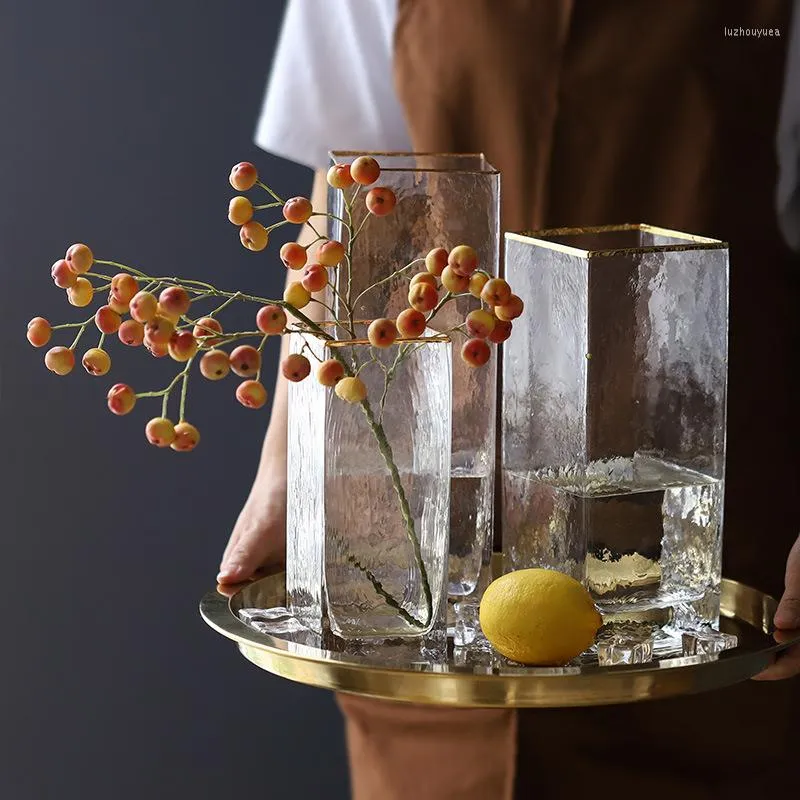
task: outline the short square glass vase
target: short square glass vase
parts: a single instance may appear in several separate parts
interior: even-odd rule
[[[528,234],[506,234],[506,277],[526,302],[526,314],[514,323],[514,334],[504,346],[502,423],[504,552],[506,571],[543,565],[566,572],[585,582],[604,616],[659,609],[674,617],[713,625],[719,615],[726,415],[728,301],[728,248],[724,242],[646,225],[623,225],[598,228],[552,230]]]

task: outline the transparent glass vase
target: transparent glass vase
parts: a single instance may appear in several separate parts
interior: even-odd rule
[[[605,615],[663,609],[680,618],[714,624],[719,619],[727,366],[728,248],[723,242],[645,225],[622,225],[597,228],[552,230],[528,235],[506,234],[505,274],[527,306],[505,347],[503,369],[502,448],[505,571],[541,565],[564,571],[585,582]]]
[[[363,203],[354,204],[351,224],[360,231],[353,249],[349,296],[354,299],[366,288],[437,247],[449,248],[467,243],[478,251],[479,268],[493,275],[498,275],[500,174],[481,154],[370,153],[380,164],[381,174],[375,185],[390,187],[397,196],[397,205],[389,216],[369,220]],[[493,358],[483,369],[475,370],[464,364],[454,347],[452,367],[453,426],[449,576],[449,595],[455,600],[471,594],[487,581],[492,547],[494,507],[497,379],[497,360]],[[408,306],[408,276],[425,268],[421,262],[416,268],[368,293],[355,305],[354,314],[360,318],[395,317]],[[481,306],[477,299],[462,296],[444,308],[432,323],[441,332],[462,323],[468,312]],[[338,218],[349,220],[344,198],[353,194],[353,189],[329,191],[328,208]],[[341,297],[348,294],[347,272],[339,268],[331,276]],[[347,241],[346,230],[340,221],[332,220],[328,230],[331,238]],[[332,151],[332,163],[350,163],[362,152]],[[338,311],[337,295],[330,289],[327,304]]]
[[[310,334],[291,334],[290,351],[305,353],[316,367],[317,361],[336,357],[351,375],[357,373],[368,389],[362,403],[347,403],[311,376],[300,383],[289,383],[288,423],[287,594],[290,611],[307,627],[319,633],[328,629],[343,639],[381,639],[397,637],[444,636],[449,500],[451,395],[449,339],[432,334],[417,340],[400,340],[389,348],[374,349],[365,340],[326,342]]]

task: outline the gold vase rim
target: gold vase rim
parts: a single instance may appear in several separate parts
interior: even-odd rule
[[[406,157],[411,158],[420,157],[461,158],[481,158],[486,169],[431,168],[424,169],[412,167],[381,167],[381,171],[389,172],[412,173],[417,172],[474,174],[479,175],[499,175],[500,171],[489,162],[483,152],[458,153],[454,152],[404,151],[367,151],[331,150],[327,153],[333,162],[337,164],[336,157],[348,157],[369,156],[378,159],[382,157]]]
[[[506,240],[530,244],[583,258],[590,258],[663,252],[680,252],[687,251],[729,249],[729,244],[724,241],[644,223],[624,223],[620,224],[597,226],[549,228],[505,233]],[[640,231],[682,240],[686,244],[673,244],[601,249],[586,249],[550,240],[546,237],[553,237],[589,234],[599,234],[621,231]]]

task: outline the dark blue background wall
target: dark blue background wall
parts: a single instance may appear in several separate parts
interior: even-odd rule
[[[162,387],[176,366],[111,343],[114,368],[106,378],[91,378],[79,367],[65,379],[52,376],[24,337],[26,321],[36,313],[58,322],[82,318],[50,281],[49,267],[73,240],[87,241],[99,257],[118,259],[160,274],[183,274],[272,296],[281,290],[285,272],[277,259],[278,236],[268,255],[244,252],[226,217],[229,167],[241,159],[255,160],[282,193],[309,192],[311,173],[258,152],[252,138],[284,3],[234,1],[140,0],[136,2],[0,0],[0,321],[2,336],[0,364],[3,614],[0,696],[0,797],[11,800],[184,798],[257,797],[346,797],[346,768],[339,716],[330,695],[269,676],[242,660],[233,646],[203,625],[196,611],[198,600],[213,584],[219,557],[251,481],[268,412],[242,409],[233,398],[234,383],[190,387],[190,416],[202,430],[203,442],[193,455],[154,450],[143,439],[143,426],[158,406],[141,401],[131,416],[116,418],[105,410],[105,393],[112,382],[122,379],[140,389]]]

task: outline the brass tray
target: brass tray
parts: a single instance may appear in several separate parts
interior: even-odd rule
[[[603,667],[596,665],[539,668],[516,666],[458,666],[450,654],[447,663],[387,663],[384,651],[358,654],[338,652],[313,645],[315,634],[264,635],[238,618],[240,608],[271,608],[285,605],[285,579],[282,573],[271,575],[222,593],[219,588],[208,593],[200,603],[200,614],[211,627],[235,642],[246,659],[268,672],[308,685],[383,699],[416,703],[466,707],[553,707],[619,704],[700,692],[730,685],[751,678],[772,662],[776,653],[800,641],[800,631],[782,632],[774,638],[772,622],[777,605],[775,599],[741,583],[726,579],[722,581],[720,630],[738,635],[738,647],[718,654],[656,659],[643,665]]]

